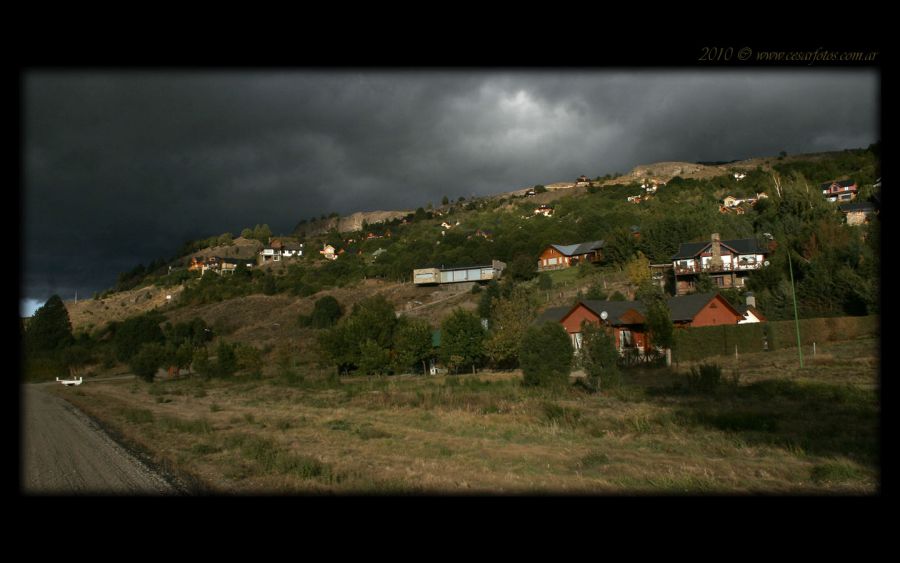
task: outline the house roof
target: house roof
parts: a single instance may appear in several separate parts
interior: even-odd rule
[[[670,317],[673,322],[689,322],[711,301],[719,294],[716,292],[710,292],[706,293],[698,293],[689,295],[672,297],[666,301],[670,311]],[[721,301],[738,316],[743,316],[743,314],[737,310],[725,299],[721,297]]]
[[[767,250],[759,246],[756,239],[750,238],[742,239],[722,240],[720,244],[738,254],[766,254]],[[677,254],[671,257],[673,260],[694,258],[711,245],[710,241],[705,242],[691,243],[681,243]]]
[[[561,307],[551,307],[542,312],[535,320],[532,324],[537,325],[547,322],[559,322],[572,310],[572,306],[565,306]]]
[[[875,207],[872,203],[866,202],[859,202],[857,203],[852,203],[839,205],[840,211],[845,212],[875,212]]]
[[[822,183],[820,186],[821,189],[827,189],[836,184],[841,187],[848,187],[853,186],[856,182],[852,180],[843,180],[839,181],[833,181]]]
[[[607,321],[612,325],[627,324],[632,324],[621,318],[630,310],[634,310],[643,318],[646,314],[646,310],[643,303],[639,301],[612,301],[590,300],[582,300],[579,304],[583,305],[593,312],[599,317],[604,310],[608,313]]]
[[[766,317],[755,307],[742,304],[737,307],[737,310],[742,316],[746,317],[748,311],[752,313],[755,317],[761,321],[767,321]]]
[[[561,253],[566,256],[571,256],[585,254],[604,247],[606,242],[603,240],[596,240],[598,241],[583,242],[583,243],[568,245],[562,245],[552,244],[550,245]]]

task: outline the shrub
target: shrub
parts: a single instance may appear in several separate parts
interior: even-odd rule
[[[519,361],[523,371],[524,378],[523,383],[528,386],[558,386],[567,384],[572,362],[573,352],[569,336],[561,325],[554,323],[544,323],[538,326],[529,327],[522,340],[519,352]]]
[[[701,392],[713,392],[719,387],[722,381],[721,368],[718,364],[702,364],[698,367],[691,367],[688,377],[688,386],[694,390]]]
[[[604,329],[592,323],[582,323],[582,347],[579,357],[581,364],[587,377],[587,389],[594,391],[599,391],[601,387],[614,388],[620,385],[620,371],[617,364],[619,359],[614,340]]]
[[[131,357],[129,364],[130,369],[139,377],[149,382],[152,382],[157,371],[164,361],[165,357],[165,353],[163,347],[157,343],[146,343],[141,345],[139,351]]]

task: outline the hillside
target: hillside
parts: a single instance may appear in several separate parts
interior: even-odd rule
[[[764,214],[734,215],[719,213],[718,202],[724,195],[772,191],[772,171],[788,177],[793,169],[802,171],[807,184],[852,174],[863,185],[873,182],[877,169],[869,151],[855,151],[751,159],[719,165],[666,161],[634,167],[628,174],[595,182],[591,189],[568,182],[547,183],[548,191],[526,198],[527,188],[446,205],[423,214],[404,211],[365,212],[298,224],[308,249],[300,261],[255,270],[245,281],[219,279],[220,286],[245,284],[238,294],[215,292],[200,298],[193,292],[192,303],[172,310],[173,318],[209,315],[209,323],[243,318],[247,329],[234,332],[238,337],[309,312],[317,298],[331,293],[347,306],[367,295],[384,292],[397,310],[410,310],[410,315],[423,316],[434,326],[456,306],[474,309],[478,297],[461,295],[448,299],[451,288],[420,288],[409,283],[412,269],[429,264],[461,265],[487,263],[496,258],[510,263],[517,257],[532,259],[548,244],[602,239],[610,241],[605,281],[637,250],[654,262],[666,261],[682,242],[707,240],[711,232],[719,232],[723,239],[744,237],[756,232],[777,232],[783,219],[774,209]],[[164,305],[166,292],[176,300],[184,286],[174,284],[175,290],[141,289],[112,294],[99,301],[68,302],[73,327],[95,327]],[[261,246],[259,242],[238,237],[231,244],[198,250],[179,259],[181,266],[193,255],[252,256]],[[648,178],[672,183],[640,206],[625,200],[641,190],[633,186]],[[325,261],[314,249],[326,242],[345,252],[334,262]],[[569,299],[592,282],[592,278],[570,285],[557,299]],[[552,218],[534,217],[531,211],[539,204],[552,204],[556,212]],[[262,295],[265,281],[274,277],[275,295]],[[731,176],[737,170],[747,171],[748,178],[741,183]],[[640,238],[622,239],[636,227]],[[772,285],[772,301],[778,303],[776,285]],[[258,323],[251,311],[262,311]],[[481,230],[489,231],[489,236],[475,236]],[[450,221],[452,228],[441,227],[442,221]],[[762,306],[770,299],[763,291]],[[393,236],[381,238],[387,228]],[[821,213],[834,209],[825,205]]]
[[[183,290],[182,285],[169,288],[161,288],[150,286],[127,291],[112,293],[100,299],[83,299],[76,302],[72,300],[65,303],[74,332],[85,330],[89,332],[102,327],[112,321],[120,321],[132,316],[144,313],[151,310],[171,306],[170,303],[176,301]],[[171,299],[166,298],[171,295]]]

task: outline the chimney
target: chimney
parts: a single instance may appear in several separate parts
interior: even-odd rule
[[[756,307],[754,294],[752,292],[748,292],[745,294],[746,300],[746,305],[749,307]]]
[[[711,237],[711,258],[709,264],[710,271],[721,271],[723,265],[721,257],[720,237],[719,233],[713,233]]]

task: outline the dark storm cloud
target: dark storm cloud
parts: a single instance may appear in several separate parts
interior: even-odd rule
[[[27,72],[24,90],[24,291],[42,300],[55,291],[70,299],[76,288],[84,294],[113,285],[117,273],[157,257],[171,257],[185,239],[209,236],[266,222],[277,232],[288,233],[299,220],[335,211],[410,209],[448,197],[478,195],[629,169],[638,164],[670,160],[727,160],[789,152],[811,152],[865,146],[877,139],[878,79],[874,71],[813,71],[794,69],[783,72],[449,72],[413,71],[389,72]]]

